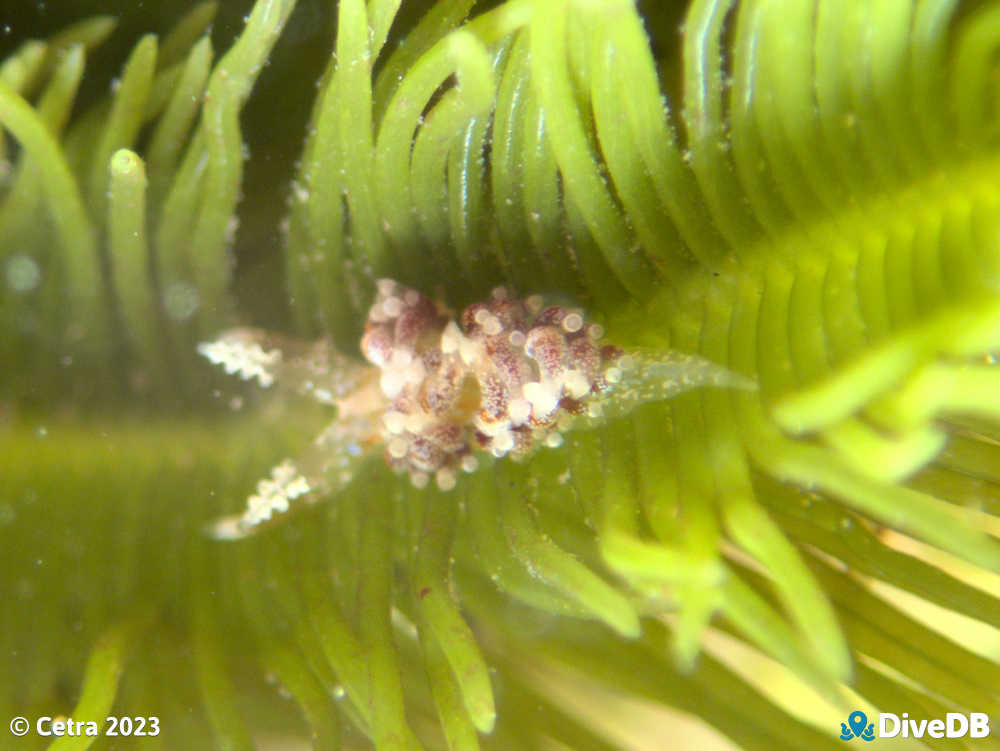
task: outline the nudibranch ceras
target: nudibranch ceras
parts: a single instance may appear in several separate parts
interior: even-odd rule
[[[257,487],[242,515],[221,520],[212,529],[217,538],[244,537],[300,496],[314,501],[349,483],[359,462],[375,446],[382,445],[387,464],[398,473],[407,472],[414,486],[424,488],[432,477],[442,491],[455,487],[459,473],[476,470],[480,451],[498,458],[524,459],[543,446],[560,446],[564,431],[621,416],[644,403],[663,400],[698,386],[755,388],[750,381],[700,357],[667,350],[627,352],[603,342],[604,328],[587,320],[582,310],[544,303],[539,295],[516,299],[500,286],[487,301],[467,306],[456,320],[447,306],[392,280],[379,280],[360,345],[369,367],[337,354],[325,339],[310,345],[288,342],[259,330],[235,329],[214,342],[199,345],[199,352],[228,371],[267,387],[277,381],[337,407],[337,418],[296,461],[284,460]]]

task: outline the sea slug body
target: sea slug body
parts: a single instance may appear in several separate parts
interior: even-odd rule
[[[227,540],[246,536],[301,497],[310,502],[331,495],[351,481],[356,469],[372,447],[381,446],[386,463],[396,472],[408,474],[413,485],[422,489],[433,479],[440,490],[454,489],[462,472],[473,472],[481,465],[477,453],[521,461],[543,447],[559,447],[567,430],[597,426],[649,402],[660,401],[700,386],[754,389],[754,383],[698,356],[667,350],[624,350],[603,342],[605,330],[576,308],[546,304],[539,295],[516,299],[503,287],[496,288],[488,300],[467,306],[456,318],[445,305],[395,281],[382,278],[367,317],[360,348],[370,366],[336,353],[326,339],[308,345],[255,329],[234,329],[213,342],[200,344],[197,351],[228,372],[269,387],[274,384],[337,407],[337,417],[296,461],[284,460],[256,489],[244,514],[219,520],[210,532]]]

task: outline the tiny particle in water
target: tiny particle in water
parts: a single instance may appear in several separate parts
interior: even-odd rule
[[[39,284],[41,280],[41,270],[35,259],[27,255],[19,254],[11,257],[6,264],[5,274],[8,287],[14,292],[23,294],[34,290]]]
[[[200,304],[198,292],[190,283],[178,280],[167,284],[164,291],[164,305],[167,315],[174,320],[181,321],[189,319],[197,310]]]

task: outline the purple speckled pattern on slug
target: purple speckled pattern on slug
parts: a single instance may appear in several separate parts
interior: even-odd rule
[[[756,388],[752,382],[698,356],[667,350],[625,351],[603,342],[604,330],[577,308],[546,304],[540,296],[515,298],[499,286],[487,300],[467,306],[457,318],[445,305],[390,279],[381,279],[367,319],[360,347],[370,366],[337,353],[327,339],[307,344],[264,331],[245,328],[231,330],[215,341],[199,345],[198,352],[230,373],[271,388],[302,394],[336,408],[337,416],[294,461],[287,458],[259,483],[242,514],[217,520],[209,532],[219,539],[237,539],[256,532],[261,524],[299,504],[330,496],[351,482],[362,460],[379,446],[390,468],[408,474],[414,486],[424,488],[432,478],[441,490],[453,489],[460,473],[476,471],[482,451],[496,458],[524,459],[540,448],[561,446],[565,430],[598,426],[646,403],[660,401],[697,387]]]
[[[482,449],[497,457],[525,457],[541,446],[561,443],[558,431],[608,389],[602,373],[622,354],[616,348],[600,346],[602,327],[586,322],[582,311],[543,305],[541,298],[514,299],[500,286],[487,301],[468,306],[455,323],[446,309],[420,293],[391,280],[380,280],[361,344],[362,353],[381,371],[379,384],[388,403],[383,421],[386,461],[397,471],[406,471],[419,488],[433,476],[441,489],[453,488],[458,471],[476,469],[475,450]]]

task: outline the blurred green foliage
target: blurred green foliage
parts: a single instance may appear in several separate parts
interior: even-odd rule
[[[84,5],[26,12],[7,34],[0,78],[0,420],[0,715],[160,715],[163,734],[142,746],[248,748],[265,734],[309,737],[316,748],[542,749],[550,739],[581,751],[614,745],[530,676],[529,664],[574,669],[625,694],[697,714],[746,749],[838,748],[837,727],[797,720],[703,645],[722,632],[783,664],[846,716],[859,696],[886,712],[998,711],[1000,666],[887,600],[877,580],[996,628],[999,602],[973,581],[1000,568],[998,414],[1000,207],[997,53],[1000,4],[932,1],[695,0],[686,7],[615,0],[510,0],[504,3],[261,0],[250,6],[165,3],[83,21]],[[239,320],[331,339],[353,353],[374,279],[385,274],[463,306],[499,285],[572,297],[603,321],[613,342],[692,351],[757,380],[759,392],[697,391],[566,441],[564,448],[464,478],[454,493],[411,489],[374,461],[345,493],[254,539],[224,545],[201,534],[207,521],[238,508],[266,467],[302,446],[328,414],[237,389],[194,359],[196,342]],[[89,739],[61,739],[52,748],[86,748]]]

